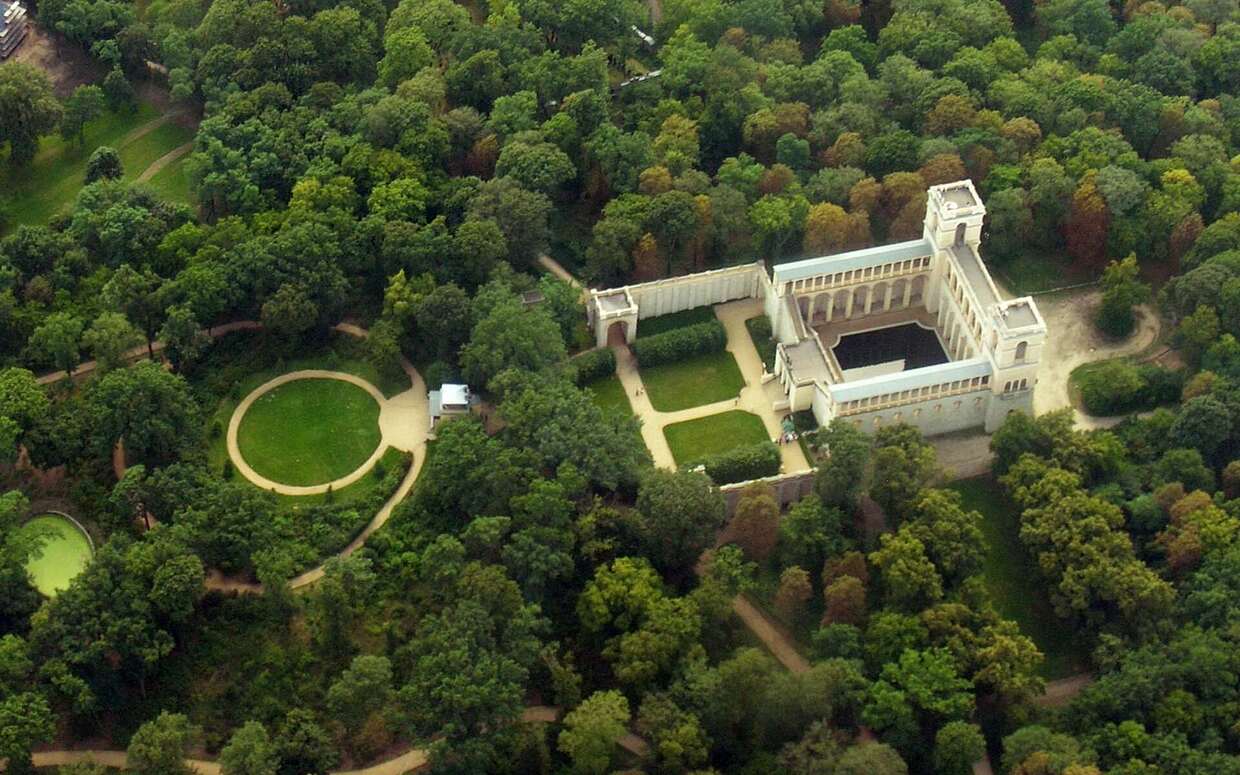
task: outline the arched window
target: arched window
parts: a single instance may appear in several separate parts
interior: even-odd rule
[[[955,246],[963,245],[965,241],[966,227],[966,223],[960,223],[956,226],[955,235]]]
[[[1018,362],[1023,362],[1026,358],[1028,346],[1027,341],[1021,341],[1017,346],[1015,352],[1015,360]]]

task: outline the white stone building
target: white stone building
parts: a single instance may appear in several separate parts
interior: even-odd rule
[[[1012,410],[1030,411],[1046,327],[1031,297],[1003,301],[978,253],[985,208],[970,180],[931,187],[921,239],[777,265],[770,278],[760,263],[592,293],[588,311],[599,345],[621,339],[632,342],[642,318],[740,298],[761,298],[778,344],[773,377],[783,390],[775,410],[811,410],[821,425],[843,416],[870,432],[885,424],[905,422],[930,435],[980,427],[993,432]],[[918,343],[914,352],[891,351],[905,341]],[[840,365],[845,350],[854,363]],[[867,335],[844,344],[848,337]]]
[[[0,0],[0,60],[5,59],[12,54],[28,32],[27,10],[15,0]]]

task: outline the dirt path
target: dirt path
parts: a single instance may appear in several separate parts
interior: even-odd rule
[[[1038,414],[1072,406],[1077,427],[1083,429],[1107,427],[1118,422],[1119,418],[1096,418],[1075,409],[1071,402],[1068,379],[1072,371],[1083,364],[1114,357],[1140,353],[1151,347],[1161,335],[1161,322],[1155,310],[1147,304],[1136,309],[1137,321],[1133,334],[1119,342],[1109,341],[1097,329],[1093,319],[1102,293],[1096,286],[1037,296],[1036,304],[1047,325],[1047,335],[1041,355],[1034,400],[1034,412]],[[1010,291],[1000,286],[1003,298],[1012,298]]]
[[[539,256],[537,260],[539,264],[551,274],[575,287],[584,289],[583,284],[576,278],[557,261],[548,255],[544,254]]]
[[[192,151],[194,145],[193,141],[191,141],[171,150],[153,162],[136,178],[135,183],[144,183],[148,181],[170,164]]]
[[[797,650],[793,641],[773,622],[744,596],[740,595],[733,602],[733,611],[742,622],[763,644],[767,649],[785,668],[794,673],[802,673],[809,670],[810,664]]]
[[[246,395],[234,410],[227,429],[226,444],[229,457],[239,473],[258,487],[284,495],[295,496],[315,495],[338,490],[357,481],[367,474],[391,446],[406,452],[414,452],[424,447],[429,423],[429,413],[425,396],[411,389],[389,400],[376,386],[358,376],[337,371],[311,369],[288,372],[271,379]],[[316,485],[300,486],[289,485],[271,480],[255,471],[241,453],[238,440],[240,424],[246,413],[256,401],[269,392],[283,385],[303,379],[330,379],[349,383],[367,391],[380,407],[379,423],[382,438],[371,456],[352,472],[333,481]]]
[[[1035,704],[1042,707],[1060,707],[1068,703],[1087,686],[1093,682],[1094,678],[1090,673],[1083,673],[1072,676],[1048,682],[1043,695],[1033,700]]]

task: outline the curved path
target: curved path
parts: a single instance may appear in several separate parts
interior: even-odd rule
[[[359,480],[373,468],[390,446],[411,453],[424,442],[429,421],[429,415],[424,396],[421,404],[410,395],[414,390],[407,391],[389,401],[375,385],[358,376],[338,371],[311,369],[289,372],[278,376],[261,385],[243,398],[232,414],[227,431],[226,444],[229,457],[238,472],[254,484],[264,489],[285,495],[298,496],[321,494],[331,490],[338,490]],[[265,394],[285,384],[306,379],[329,379],[349,383],[366,391],[380,407],[379,423],[382,437],[373,453],[357,468],[348,474],[335,480],[315,485],[299,486],[285,484],[268,479],[254,470],[245,459],[239,448],[238,435],[241,422],[252,405]]]
[[[134,181],[136,184],[146,183],[157,174],[170,164],[189,153],[193,150],[194,143],[191,141],[171,150],[151,163]]]

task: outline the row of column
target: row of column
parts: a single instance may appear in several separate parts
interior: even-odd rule
[[[819,298],[827,297],[826,315],[825,320],[830,323],[833,319],[836,306],[834,300],[840,292],[827,292],[810,297],[806,318],[806,323],[812,325],[817,309]],[[863,308],[863,315],[871,314],[873,307],[875,292],[875,286],[860,286],[867,289],[867,296]],[[844,319],[851,319],[857,289],[850,290],[845,300]],[[893,301],[892,286],[887,284],[881,312],[891,311]],[[905,283],[902,299],[901,308],[907,308],[910,302],[913,283],[910,281]]]
[[[953,300],[949,291],[945,287],[942,293],[937,318],[937,327],[942,333],[947,346],[949,358],[954,361],[963,359],[969,354],[969,344],[966,326],[960,316],[950,314],[953,306],[950,302]]]

